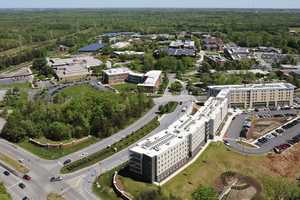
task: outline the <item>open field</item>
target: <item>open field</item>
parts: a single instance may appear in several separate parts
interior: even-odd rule
[[[61,157],[65,156],[72,153],[89,146],[95,143],[100,140],[93,137],[86,141],[68,148],[62,149],[49,149],[37,146],[31,143],[27,140],[26,140],[22,142],[18,143],[18,145],[36,155],[42,158],[52,160],[57,159]]]
[[[135,84],[129,83],[126,83],[122,84],[114,85],[113,87],[118,90],[118,91],[122,93],[123,92],[136,92],[137,90],[137,85]]]
[[[84,85],[79,85],[66,88],[60,91],[58,94],[62,94],[69,97],[78,97],[83,96],[90,93],[97,92],[97,90],[91,86],[87,84],[82,84]]]
[[[25,167],[25,166],[21,164],[16,160],[8,156],[1,153],[0,154],[0,160],[4,162],[6,164],[13,168],[15,170],[24,174],[29,172],[29,169]]]
[[[212,143],[204,153],[190,166],[174,178],[162,186],[162,191],[167,195],[172,194],[181,198],[182,199],[191,199],[191,196],[187,195],[192,193],[195,189],[201,185],[206,186],[214,186],[216,178],[223,173],[229,171],[234,171],[244,175],[253,177],[261,183],[266,190],[263,190],[263,195],[272,199],[271,192],[266,193],[266,191],[272,191],[268,181],[270,177],[276,178],[285,177],[284,179],[293,183],[295,182],[295,178],[300,172],[300,160],[299,156],[300,150],[300,145],[294,147],[280,155],[273,154],[266,156],[247,156],[231,151],[221,143]],[[138,182],[130,178],[120,176],[121,183],[123,184],[125,190],[136,197],[143,191],[149,189],[150,184]]]

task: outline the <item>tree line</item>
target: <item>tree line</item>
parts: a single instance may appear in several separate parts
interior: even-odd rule
[[[131,119],[140,117],[145,111],[153,105],[152,99],[148,98],[143,94],[125,94],[103,93],[90,93],[83,96],[76,97],[57,103],[48,103],[43,100],[31,101],[27,101],[15,107],[12,113],[8,115],[6,124],[1,134],[2,137],[12,142],[19,142],[28,137],[33,138],[39,138],[43,136],[51,140],[58,141],[66,140],[72,138],[81,138],[88,135],[94,135],[95,137],[102,138],[108,137],[117,131],[125,127]]]

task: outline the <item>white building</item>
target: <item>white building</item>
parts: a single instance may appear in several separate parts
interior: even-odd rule
[[[158,86],[159,88],[162,72],[163,71],[157,70],[153,70],[148,72],[143,76],[145,77],[145,81],[142,83],[138,84],[138,88],[144,91],[151,92],[153,92],[158,89]]]
[[[101,65],[102,63],[101,61],[90,56],[73,56],[75,57],[67,58],[48,58],[48,65],[52,67],[57,77],[60,82],[68,82],[77,81],[88,80],[90,77],[92,73],[91,67]]]
[[[175,40],[177,41],[172,41],[169,45],[170,48],[182,48],[195,49],[196,45],[195,47],[195,42],[190,40],[184,40],[186,41],[180,40]]]
[[[129,46],[131,44],[128,42],[118,42],[116,43],[111,45],[112,48],[119,49],[125,48]]]
[[[273,96],[279,99],[285,102],[292,103],[294,86],[287,83],[277,83],[275,84],[236,85],[212,86],[209,87],[209,93],[211,96],[199,110],[194,114],[187,113],[171,125],[166,129],[140,142],[135,146],[129,150],[130,154],[129,166],[130,171],[145,181],[152,182],[160,182],[169,176],[193,158],[199,151],[208,138],[213,138],[220,129],[227,115],[229,105],[234,105],[241,102],[243,105],[256,106],[256,99],[262,99],[268,96]],[[262,100],[258,102],[266,102],[267,106],[270,102],[267,100]],[[247,94],[243,98],[239,99],[243,94]]]
[[[130,171],[149,182],[160,182],[169,176],[185,164],[197,154],[203,145],[207,140],[209,136],[211,139],[220,127],[227,114],[228,104],[227,96],[228,94],[228,90],[224,90],[216,97],[210,97],[203,107],[198,110],[195,114],[186,114],[167,128],[167,129],[160,132],[139,143],[134,147],[130,149],[130,163],[129,161]]]

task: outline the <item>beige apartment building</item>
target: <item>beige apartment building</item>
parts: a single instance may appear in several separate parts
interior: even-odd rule
[[[287,83],[271,83],[267,84],[259,84],[237,85],[232,85],[210,86],[208,87],[209,91],[209,96],[216,96],[221,90],[225,89],[229,89],[230,93],[229,98],[230,106],[233,107],[249,108],[260,107],[264,107],[291,106],[293,103],[295,86],[291,84]]]

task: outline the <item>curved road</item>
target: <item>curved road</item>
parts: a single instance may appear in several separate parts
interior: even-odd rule
[[[23,181],[20,177],[16,177],[17,180],[22,181],[26,184],[26,188],[22,194],[30,197],[31,199],[36,200],[46,199],[46,195],[51,192],[62,194],[67,199],[73,200],[98,199],[92,192],[92,185],[96,177],[103,173],[116,167],[129,160],[128,148],[121,151],[102,161],[100,165],[98,163],[92,166],[83,169],[72,174],[64,175],[64,181],[52,183],[48,180],[53,176],[58,176],[64,160],[70,158],[74,161],[80,159],[83,153],[87,154],[91,154],[105,148],[109,145],[111,145],[147,124],[157,115],[158,107],[170,101],[181,101],[184,103],[178,106],[174,112],[164,116],[160,122],[160,126],[147,136],[146,137],[166,128],[183,114],[181,111],[184,106],[189,106],[195,98],[193,96],[185,95],[181,95],[179,96],[165,96],[154,99],[155,106],[142,117],[134,123],[125,129],[120,131],[108,138],[102,140],[86,148],[56,160],[48,160],[42,159],[13,144],[1,139],[0,140],[0,151],[16,159],[24,159],[24,164],[30,168],[29,174],[32,178],[32,181]],[[16,187],[11,187],[11,184],[6,182],[6,178],[1,177],[6,185],[10,188],[10,192],[15,193],[20,195],[20,188]],[[19,197],[14,197],[15,199],[19,199]]]

